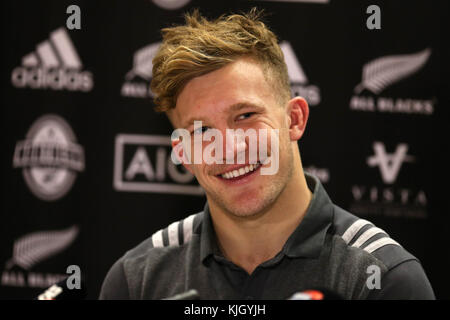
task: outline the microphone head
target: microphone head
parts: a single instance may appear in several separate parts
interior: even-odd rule
[[[168,298],[162,299],[163,300],[200,300],[200,296],[197,290],[193,289],[187,291],[173,296]]]
[[[81,279],[79,288],[75,287],[69,287],[67,284],[67,280],[70,278],[67,278],[53,285],[47,289],[34,299],[37,300],[84,300],[86,297],[87,290],[86,292],[85,282]]]
[[[344,300],[340,295],[328,289],[321,288],[319,289],[312,289],[299,292],[295,293],[288,298],[288,300]]]

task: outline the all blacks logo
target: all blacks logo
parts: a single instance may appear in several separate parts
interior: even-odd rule
[[[72,130],[65,120],[58,116],[50,114],[41,117],[34,122],[26,135],[26,139],[18,142],[15,149],[13,163],[13,168],[22,168],[24,178],[28,186],[34,195],[42,200],[53,201],[63,197],[71,188],[76,178],[78,172],[84,171],[85,166],[84,151],[82,146],[77,143],[76,138]]]

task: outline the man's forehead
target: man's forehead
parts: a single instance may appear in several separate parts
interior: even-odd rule
[[[193,79],[188,82],[178,97],[176,107],[171,112],[170,117],[175,121],[171,121],[178,127],[182,128],[193,123],[194,120],[201,120],[202,115],[206,113],[211,116],[210,112],[221,112],[228,111],[232,112],[241,109],[253,107],[262,107],[263,101],[267,101],[267,96],[272,95],[270,86],[268,86],[261,66],[256,62],[250,59],[242,58],[220,69]]]
[[[257,86],[266,85],[263,69],[260,64],[248,59],[241,58],[218,69],[194,78],[188,81],[178,95],[177,106],[180,104],[191,104],[199,99],[203,100],[220,96],[225,93],[228,94],[230,91],[237,92],[241,89]]]

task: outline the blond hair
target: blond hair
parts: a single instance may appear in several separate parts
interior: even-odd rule
[[[163,41],[153,61],[153,78],[150,86],[155,96],[155,110],[159,112],[166,112],[176,107],[177,97],[188,81],[194,78],[219,69],[241,57],[247,56],[254,59],[262,66],[266,79],[274,84],[281,102],[290,98],[290,89],[287,69],[282,52],[277,42],[277,38],[273,32],[269,30],[261,20],[262,12],[254,8],[245,14],[235,14],[220,17],[215,20],[208,20],[196,10],[191,14],[185,14],[185,25],[166,28],[162,29]]]

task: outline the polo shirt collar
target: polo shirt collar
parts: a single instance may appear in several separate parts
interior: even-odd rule
[[[301,222],[288,239],[282,250],[288,257],[307,257],[314,258],[318,257],[323,246],[327,231],[331,225],[333,217],[333,205],[328,195],[319,180],[314,175],[305,174],[307,184],[313,195],[306,213]]]
[[[211,215],[209,209],[208,203],[206,202],[203,212],[203,220],[201,225],[200,256],[202,262],[211,255],[222,255],[219,247],[217,241],[215,232],[212,221]]]
[[[308,257],[313,258],[318,257],[324,242],[327,231],[331,224],[333,213],[333,204],[319,180],[315,176],[305,173],[306,180],[307,184],[313,195],[306,213],[301,222],[288,239],[283,247],[282,251],[286,256],[295,258],[298,257]],[[215,255],[222,256],[217,241],[209,209],[208,202],[205,203],[203,220],[199,233],[201,233],[201,238],[200,257],[202,262],[211,255]]]

